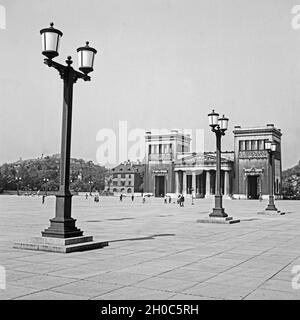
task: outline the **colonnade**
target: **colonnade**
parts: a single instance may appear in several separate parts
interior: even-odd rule
[[[175,171],[175,193],[192,194],[195,196],[202,194],[202,196],[206,195],[208,196],[214,194],[215,181],[212,179],[215,179],[215,170],[202,170],[198,171],[197,170],[193,171]],[[224,178],[223,191],[224,195],[230,195],[230,175],[229,170],[222,170],[224,173],[223,180]],[[187,180],[191,180],[191,182],[188,187]],[[200,175],[198,182],[198,187],[197,184],[197,177]],[[205,181],[203,180],[205,176]],[[205,185],[205,190],[203,189]],[[187,177],[191,176],[191,178]]]

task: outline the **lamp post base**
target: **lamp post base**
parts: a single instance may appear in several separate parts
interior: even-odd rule
[[[75,226],[76,219],[71,218],[71,206],[72,194],[60,193],[56,195],[56,206],[55,217],[52,219],[50,219],[50,227],[41,232],[43,237],[62,238],[66,238],[79,237],[83,235],[83,231],[82,231]]]
[[[211,213],[210,213],[209,217],[224,218],[228,217],[229,216],[225,213],[224,208],[213,208],[213,212]]]
[[[264,210],[271,211],[278,211],[276,207],[275,208],[275,204],[268,204],[267,208]]]
[[[79,237],[83,235],[83,231],[82,231],[75,226],[76,219],[71,218],[67,219],[63,219],[61,220],[57,218],[53,218],[55,219],[50,219],[50,227],[41,232],[43,237],[64,238],[68,238]]]

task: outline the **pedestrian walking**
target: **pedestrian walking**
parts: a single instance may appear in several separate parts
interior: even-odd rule
[[[122,202],[123,196],[121,193],[120,198],[121,203]]]
[[[134,194],[132,194],[131,199],[133,203],[134,200]]]
[[[42,204],[44,204],[45,200],[45,195],[43,193],[42,200]]]
[[[183,195],[182,193],[181,197],[180,201],[181,199],[180,204],[181,205],[179,206],[184,207],[184,202],[185,200]]]
[[[181,194],[179,194],[177,200],[177,205],[178,203],[180,207],[181,205]]]

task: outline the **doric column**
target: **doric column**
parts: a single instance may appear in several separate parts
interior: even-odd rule
[[[192,194],[194,198],[196,194],[196,173],[194,170],[192,173],[192,187],[193,189]]]
[[[210,180],[210,171],[206,171],[206,195],[211,195],[211,191]]]
[[[187,188],[186,179],[186,173],[187,172],[183,171],[183,175],[182,188],[182,192],[183,194],[187,194],[187,191],[186,188],[187,190],[186,186]]]
[[[224,174],[224,195],[229,195],[230,190],[229,187],[229,171],[225,171]]]

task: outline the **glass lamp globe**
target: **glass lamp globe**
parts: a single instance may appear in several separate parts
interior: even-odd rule
[[[46,56],[47,58],[52,59],[60,54],[59,53],[60,40],[63,34],[60,30],[53,28],[54,24],[50,22],[50,28],[45,28],[39,31],[42,37],[42,54]]]
[[[89,46],[89,42],[86,42],[86,45],[77,49],[78,54],[79,66],[79,70],[81,71],[85,74],[87,74],[93,71],[94,59],[95,55],[97,52],[97,50]]]

